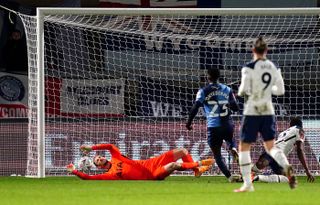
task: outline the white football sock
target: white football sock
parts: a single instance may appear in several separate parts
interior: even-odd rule
[[[240,170],[244,181],[244,185],[247,187],[252,186],[251,175],[251,162],[250,151],[242,151],[244,152],[239,152],[239,160]]]
[[[267,151],[270,156],[283,168],[284,168],[285,171],[289,165],[289,163],[286,156],[284,155],[283,151],[278,148],[274,147],[268,152],[269,151]]]
[[[288,182],[288,178],[282,175],[258,175],[259,179],[258,181],[270,183],[275,183]]]

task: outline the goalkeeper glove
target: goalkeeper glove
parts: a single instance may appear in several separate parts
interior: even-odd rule
[[[67,170],[70,174],[71,173],[75,170],[75,166],[71,163],[72,164],[67,165]]]
[[[81,147],[80,145],[80,149],[84,154],[88,154],[92,149],[92,147],[88,145],[82,145]]]

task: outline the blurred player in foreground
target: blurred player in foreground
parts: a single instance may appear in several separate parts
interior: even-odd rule
[[[285,91],[284,86],[284,82],[280,70],[271,61],[266,58],[268,48],[266,43],[261,36],[254,43],[252,51],[253,51],[253,61],[244,66],[241,71],[241,83],[238,92],[238,96],[243,96],[245,101],[243,115],[239,148],[239,163],[244,183],[239,189],[235,189],[234,192],[245,192],[254,191],[254,189],[251,178],[251,160],[250,153],[251,143],[255,142],[259,132],[264,140],[264,147],[266,151],[280,166],[284,168],[285,175],[288,177],[290,188],[296,188],[296,178],[293,174],[293,169],[282,150],[274,146],[276,130],[275,125],[275,113],[272,101],[272,95],[283,95]]]
[[[303,148],[303,144],[305,140],[305,138],[302,121],[298,118],[292,118],[290,122],[290,128],[280,133],[278,138],[276,142],[275,141],[275,146],[283,151],[287,157],[292,151],[294,147],[296,147],[297,155],[306,172],[308,182],[312,182],[316,179],[314,177],[310,172],[306,160]],[[255,165],[253,166],[252,170],[255,176],[254,175],[253,181],[272,182],[287,182],[289,181],[287,177],[283,175],[284,171],[282,167],[271,157],[265,152],[259,157],[259,158]],[[262,169],[266,168],[269,165],[274,173],[273,175],[255,175],[260,173]]]
[[[95,156],[93,162],[98,168],[107,170],[104,174],[90,175],[86,174],[75,169],[75,167],[72,163],[67,166],[67,171],[76,175],[82,179],[93,180],[163,180],[176,170],[181,171],[190,169],[194,170],[196,177],[200,177],[203,172],[207,171],[214,162],[213,158],[194,162],[191,156],[185,148],[179,148],[168,151],[157,157],[144,160],[132,160],[122,155],[117,147],[111,144],[99,144],[91,146],[85,145],[80,147],[81,151],[88,153],[92,150],[108,150],[111,154],[112,158],[109,162],[106,157],[98,155]],[[182,159],[182,163],[175,161]]]
[[[239,179],[235,176],[232,176],[230,172],[225,163],[221,154],[221,148],[224,140],[229,144],[229,150],[233,156],[234,160],[238,163],[238,155],[233,137],[234,131],[234,124],[231,117],[231,111],[235,112],[239,110],[239,107],[231,88],[223,84],[219,83],[220,73],[219,69],[215,68],[212,68],[207,70],[207,77],[209,84],[198,91],[195,102],[193,106],[190,111],[188,120],[185,127],[189,130],[192,130],[192,122],[195,116],[197,115],[199,108],[203,106],[206,114],[207,122],[208,143],[213,153],[216,162],[219,168],[225,176],[231,182],[237,181]]]

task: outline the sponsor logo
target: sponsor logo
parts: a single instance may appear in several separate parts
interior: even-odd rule
[[[17,78],[13,76],[6,75],[1,77],[0,78],[0,96],[4,99],[8,101],[20,101],[24,98],[25,94],[25,88],[22,82]]]

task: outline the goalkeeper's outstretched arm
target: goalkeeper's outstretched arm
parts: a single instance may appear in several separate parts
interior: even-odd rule
[[[121,155],[120,151],[119,150],[115,145],[111,144],[98,144],[96,145],[91,146],[89,145],[82,145],[80,148],[81,151],[85,153],[88,153],[93,150],[106,150],[110,151],[111,155]]]
[[[72,164],[68,164],[70,165],[67,165],[67,170],[68,172],[73,174],[77,176],[82,179],[87,180],[115,180],[118,178],[115,176],[107,173],[95,175],[89,175],[79,171],[74,168],[76,167]]]

